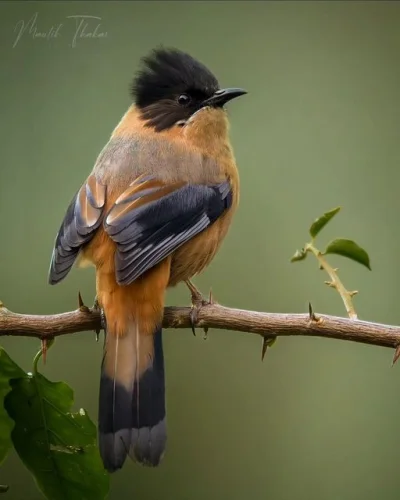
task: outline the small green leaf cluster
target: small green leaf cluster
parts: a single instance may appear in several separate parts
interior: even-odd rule
[[[320,252],[321,255],[336,254],[350,259],[363,265],[371,271],[370,260],[368,253],[354,241],[349,239],[339,238],[331,241],[326,247],[324,251]],[[309,250],[316,237],[335,215],[340,211],[341,207],[337,207],[325,213],[313,222],[309,229],[309,233],[313,241],[300,250],[297,250],[291,259],[291,262],[294,262],[304,260],[307,256]]]
[[[38,355],[35,359],[33,373],[26,373],[11,359],[4,349],[0,347],[0,464],[4,461],[11,448],[14,447],[22,462],[32,474],[38,487],[47,499],[56,500],[99,500],[107,498],[109,487],[109,477],[103,466],[97,444],[97,433],[95,425],[83,409],[75,413],[71,412],[74,399],[72,390],[65,382],[52,382],[37,371]],[[4,492],[8,486],[2,486]]]

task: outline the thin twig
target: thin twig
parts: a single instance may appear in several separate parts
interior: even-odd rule
[[[349,317],[349,318],[353,320],[357,319],[357,314],[353,304],[352,297],[358,292],[354,291],[348,291],[345,287],[337,274],[337,270],[332,267],[326,260],[321,253],[312,243],[308,243],[303,250],[312,252],[317,259],[321,268],[325,270],[328,274],[331,280],[331,281],[325,283],[329,286],[336,289],[342,299]]]

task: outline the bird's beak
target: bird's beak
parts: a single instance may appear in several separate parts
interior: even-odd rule
[[[212,97],[202,102],[202,107],[205,106],[221,107],[229,101],[237,97],[247,94],[247,91],[240,88],[228,88],[222,89],[216,91]]]

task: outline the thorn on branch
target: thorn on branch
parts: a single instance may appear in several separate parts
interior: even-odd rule
[[[277,337],[263,336],[262,350],[261,361],[263,361],[266,354],[268,348],[272,347],[272,346],[276,341]]]
[[[311,303],[309,301],[309,317],[310,321],[314,322],[318,322],[319,320],[315,314],[312,307]]]
[[[88,313],[90,312],[89,308],[85,305],[82,299],[82,297],[80,291],[78,293],[78,298],[79,310],[84,313]]]
[[[268,348],[268,337],[264,337],[263,340],[262,346],[262,350],[261,361],[263,361],[267,350]]]
[[[324,318],[316,316],[312,308],[312,306],[310,302],[309,301],[309,319],[311,323],[322,324],[324,320],[322,319]]]
[[[400,345],[398,345],[395,350],[395,351],[392,362],[392,367],[393,367],[399,358],[400,356]]]

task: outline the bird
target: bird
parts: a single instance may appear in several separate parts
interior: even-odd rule
[[[122,468],[127,457],[140,464],[152,467],[158,466],[165,453],[167,440],[164,363],[162,339],[162,322],[166,289],[182,282],[187,283],[209,265],[224,240],[239,202],[239,175],[229,136],[229,121],[225,105],[230,101],[247,93],[243,88],[221,88],[216,77],[203,63],[180,49],[161,47],[153,48],[141,61],[130,87],[130,104],[95,161],[93,169],[70,202],[55,239],[48,277],[49,284],[55,285],[64,279],[75,264],[79,267],[94,266],[96,274],[96,300],[102,314],[105,335],[101,369],[98,414],[98,444],[104,468],[111,473]]]

